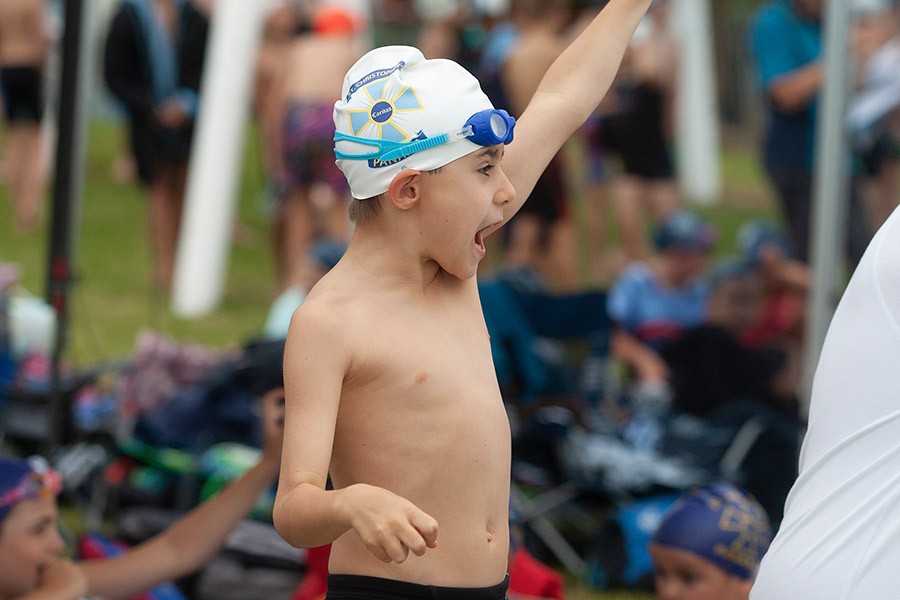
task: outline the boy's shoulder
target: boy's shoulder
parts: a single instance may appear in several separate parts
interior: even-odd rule
[[[342,331],[351,329],[356,316],[360,314],[361,302],[361,294],[339,279],[335,280],[329,273],[321,279],[309,292],[304,300],[295,311],[291,320],[291,330],[302,330],[310,334],[318,333],[327,336],[333,336],[338,334]]]

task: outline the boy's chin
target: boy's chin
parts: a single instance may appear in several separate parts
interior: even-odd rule
[[[473,278],[477,275],[478,267],[478,262],[473,265],[461,266],[441,266],[441,270],[445,273],[459,280],[468,280]]]

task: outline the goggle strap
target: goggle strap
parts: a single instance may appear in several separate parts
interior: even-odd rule
[[[434,137],[415,141],[405,144],[401,147],[394,149],[383,154],[379,159],[384,162],[389,162],[394,160],[403,158],[412,154],[444,143],[448,141],[448,134],[442,134]]]

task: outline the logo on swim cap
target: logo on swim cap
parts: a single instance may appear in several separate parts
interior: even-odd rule
[[[393,107],[389,102],[383,101],[377,101],[372,107],[370,114],[371,119],[377,123],[383,123],[389,120],[393,113]]]
[[[372,79],[368,76],[363,79],[370,81],[360,88],[364,93],[359,97],[361,108],[347,111],[348,122],[351,135],[364,138],[371,138],[401,142],[406,142],[427,137],[420,128],[414,132],[406,131],[407,123],[412,122],[403,118],[408,113],[426,110],[412,85],[407,85],[395,93],[390,92],[384,77]],[[371,158],[368,162],[369,168],[381,168],[396,163],[404,157],[393,160],[385,161]],[[380,72],[384,73],[394,72],[400,66]]]
[[[351,135],[361,137],[383,139],[400,142],[410,141],[413,133],[406,131],[403,117],[405,113],[425,110],[414,88],[408,85],[394,93],[388,90],[385,79],[379,79],[362,87],[363,95],[359,98],[361,107],[358,109],[346,111]]]

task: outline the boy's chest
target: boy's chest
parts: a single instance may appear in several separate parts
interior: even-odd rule
[[[356,384],[375,392],[379,390],[390,391],[410,399],[421,398],[424,402],[435,396],[451,395],[458,401],[471,396],[496,398],[498,394],[490,347],[489,335],[479,306],[477,311],[445,310],[397,310],[371,322],[364,336],[365,342],[358,352],[358,358],[347,383]]]

